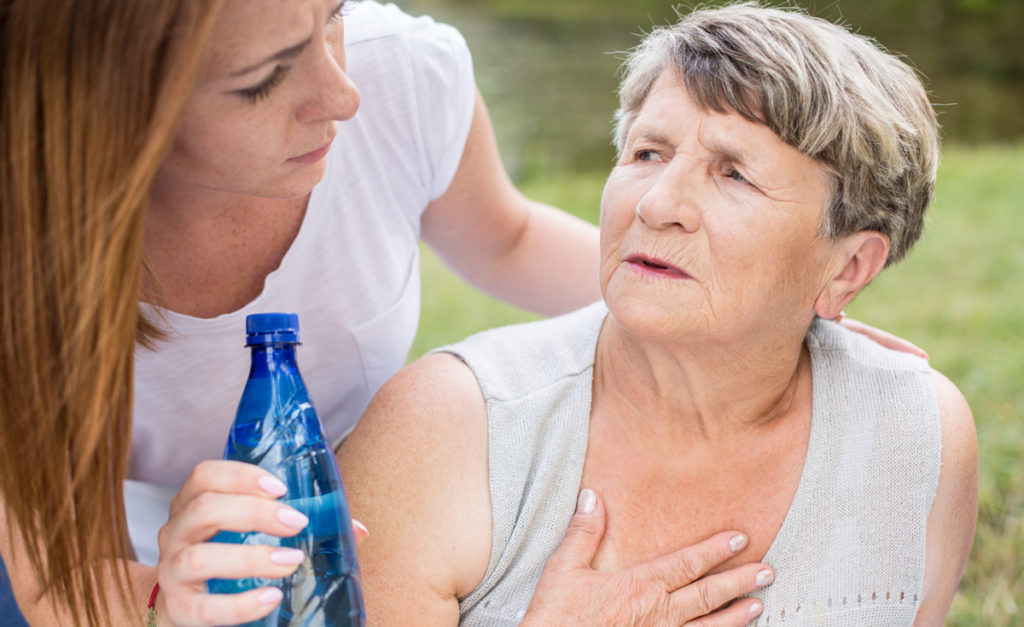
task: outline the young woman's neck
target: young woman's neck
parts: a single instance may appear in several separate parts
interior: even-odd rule
[[[260,294],[267,276],[278,267],[297,236],[305,215],[308,197],[289,199],[268,199],[180,186],[162,186],[158,183],[154,186],[145,226],[144,254],[154,277],[144,279],[143,299],[179,313],[200,317],[213,317],[238,310]]]

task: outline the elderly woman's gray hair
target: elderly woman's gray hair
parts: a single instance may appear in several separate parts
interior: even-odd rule
[[[900,260],[921,234],[924,211],[932,198],[939,155],[939,132],[935,113],[916,71],[875,43],[844,28],[793,9],[761,8],[750,3],[696,11],[674,25],[655,29],[629,56],[620,90],[620,107],[616,115],[615,142],[621,154],[631,127],[657,78],[668,68],[680,75],[689,94],[702,106],[718,112],[734,112],[767,125],[787,143],[827,166],[835,176],[835,191],[822,226],[823,237],[838,238],[866,228],[887,234],[892,242],[887,264]]]

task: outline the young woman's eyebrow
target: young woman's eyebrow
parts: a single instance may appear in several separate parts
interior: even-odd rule
[[[271,62],[292,59],[298,56],[312,41],[312,36],[295,45],[283,49],[263,60],[247,67],[232,73],[229,77],[233,78],[246,74]]]

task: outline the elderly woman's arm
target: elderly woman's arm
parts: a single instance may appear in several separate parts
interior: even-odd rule
[[[456,625],[459,620],[459,600],[480,584],[489,563],[492,531],[486,406],[475,377],[463,363],[450,355],[439,354],[420,359],[396,375],[378,392],[359,425],[337,454],[353,515],[366,523],[371,535],[358,546],[368,620],[371,625]],[[548,563],[524,622],[532,624],[680,624],[708,613],[755,588],[757,575],[765,566],[755,563],[692,581],[744,547],[729,543],[738,533],[720,533],[696,545],[624,571],[599,572],[589,568],[603,529],[603,507],[598,497],[592,511],[575,515],[562,545]],[[744,625],[760,610],[757,601],[746,597],[711,615],[718,626]]]
[[[468,593],[484,575],[490,555],[490,504],[487,465],[487,426],[483,399],[472,373],[449,355],[433,355],[415,362],[398,373],[379,390],[353,433],[347,438],[337,455],[352,513],[371,530],[358,549],[369,625],[457,625],[459,618],[458,598]]]
[[[927,523],[926,567],[922,603],[914,625],[920,627],[941,626],[950,607],[970,553],[977,517],[977,445],[974,421],[970,408],[960,392],[946,377],[935,371],[933,377],[937,392],[942,428],[942,445],[941,470],[937,492]]]

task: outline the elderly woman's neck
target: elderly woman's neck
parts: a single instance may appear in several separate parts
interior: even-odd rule
[[[624,331],[610,321],[603,330],[597,351],[595,369],[595,402],[610,403],[624,420],[644,424],[663,434],[677,434],[712,439],[735,436],[738,431],[765,426],[792,414],[795,407],[810,400],[810,358],[802,340],[761,337],[742,344],[742,349],[731,349],[728,344],[705,340],[671,346],[639,338]]]

